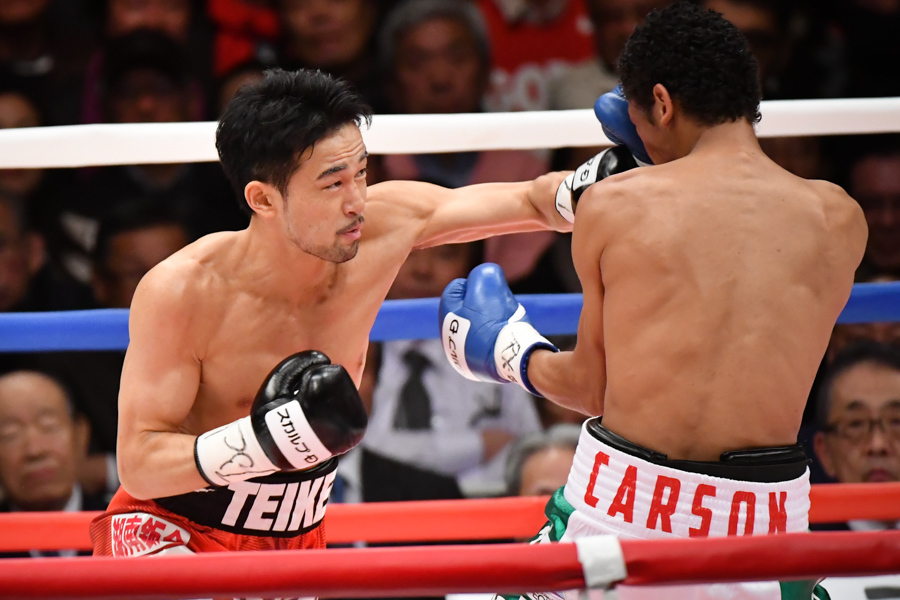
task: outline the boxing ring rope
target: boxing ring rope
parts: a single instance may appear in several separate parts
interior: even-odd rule
[[[19,352],[65,350],[123,350],[128,345],[127,309],[97,309],[99,310],[32,313],[0,313],[0,352]],[[386,341],[404,339],[430,339],[438,337],[438,298],[407,300],[390,300],[383,302],[370,335],[373,341]],[[900,282],[856,284],[845,308],[838,319],[838,323],[852,323],[900,321]],[[576,332],[582,301],[581,294],[539,294],[518,296],[535,327],[545,335],[572,334]]]
[[[548,497],[514,497],[508,498],[351,504],[329,504],[326,525],[329,544],[346,544],[362,541],[373,543],[398,543],[506,540],[530,538],[546,520],[542,513]],[[0,552],[73,549],[86,550],[91,548],[87,527],[98,512],[19,512],[0,514]],[[812,486],[809,522],[816,523],[844,522],[853,519],[900,520],[900,483],[868,484],[828,484]]]
[[[246,552],[200,554],[188,556],[157,556],[150,560],[124,560],[106,557],[75,559],[10,559],[0,562],[0,598],[109,598],[162,599],[218,596],[239,597],[275,597],[318,596],[324,598],[434,595],[455,592],[498,592],[505,593],[597,587],[616,582],[639,585],[817,578],[824,574],[839,576],[872,575],[900,571],[900,530],[891,532],[788,534],[755,537],[657,540],[617,540],[609,536],[586,538],[573,543],[538,545],[519,544],[290,551],[274,553]]]
[[[427,153],[510,149],[535,149],[610,145],[590,109],[579,110],[435,115],[375,115],[371,128],[362,130],[368,151],[373,154]],[[218,161],[214,145],[216,122],[149,124],[101,124],[9,129],[0,131],[0,168],[78,167],[102,165],[201,162]],[[756,129],[760,137],[833,135],[900,132],[900,98],[863,98],[858,99],[790,100],[761,102],[762,119]]]

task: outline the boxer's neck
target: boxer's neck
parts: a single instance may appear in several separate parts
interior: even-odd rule
[[[259,291],[300,303],[311,297],[320,298],[323,292],[333,284],[337,276],[339,264],[322,259],[304,251],[279,231],[271,231],[276,223],[265,223],[254,217],[247,229],[246,245],[242,253],[242,272],[259,287]]]
[[[690,149],[689,153],[695,155],[699,153],[719,153],[723,151],[736,152],[761,153],[761,149],[752,125],[745,118],[734,122],[728,122],[718,125],[699,129],[692,143],[688,140]]]

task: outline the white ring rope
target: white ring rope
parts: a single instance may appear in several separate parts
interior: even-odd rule
[[[509,149],[532,149],[610,145],[590,109],[578,110],[436,115],[375,115],[371,128],[363,131],[368,150],[373,154],[425,153]],[[212,162],[218,160],[214,144],[216,122],[193,122],[189,123],[105,124],[9,129],[0,131],[0,168],[77,167],[101,165],[197,162]],[[900,132],[900,97],[863,99],[793,100],[763,102],[761,108],[763,118],[757,127],[759,137],[834,135]]]

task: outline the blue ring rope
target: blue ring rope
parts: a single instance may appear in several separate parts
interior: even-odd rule
[[[0,352],[29,352],[75,350],[125,350],[128,342],[128,309],[102,309],[81,311],[0,314]],[[432,339],[438,337],[438,298],[385,301],[380,310],[371,333],[371,340],[386,341],[404,339]],[[849,301],[838,319],[838,323],[855,323],[900,321],[900,282],[855,284]],[[535,327],[544,335],[574,334],[577,330],[582,298],[580,294],[518,295]]]

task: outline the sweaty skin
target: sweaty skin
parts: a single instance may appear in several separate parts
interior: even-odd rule
[[[551,173],[532,182],[472,186],[453,190],[418,182],[385,182],[366,189],[366,151],[358,127],[348,124],[304,154],[282,197],[274,186],[256,181],[246,186],[245,195],[255,213],[247,230],[212,234],[182,249],[149,272],[138,286],[130,312],[130,342],[121,379],[118,451],[120,477],[125,490],[139,500],[190,492],[207,486],[195,465],[193,451],[195,436],[250,414],[251,403],[266,374],[287,355],[316,348],[347,369],[357,383],[361,380],[370,329],[397,272],[411,250],[448,243],[470,241],[502,233],[551,229],[563,231],[569,227],[554,207],[555,192],[565,173]]]
[[[672,459],[717,460],[723,451],[795,444],[805,403],[833,326],[847,300],[866,242],[866,226],[860,207],[841,188],[824,181],[806,181],[787,172],[763,155],[749,122],[743,120],[711,128],[694,127],[663,140],[671,146],[667,152],[655,130],[646,131],[649,122],[631,114],[657,166],[639,168],[594,184],[580,199],[573,237],[573,258],[585,297],[574,352],[535,351],[529,363],[529,377],[537,389],[555,402],[590,415],[603,415],[603,426],[633,442],[668,455]]]

